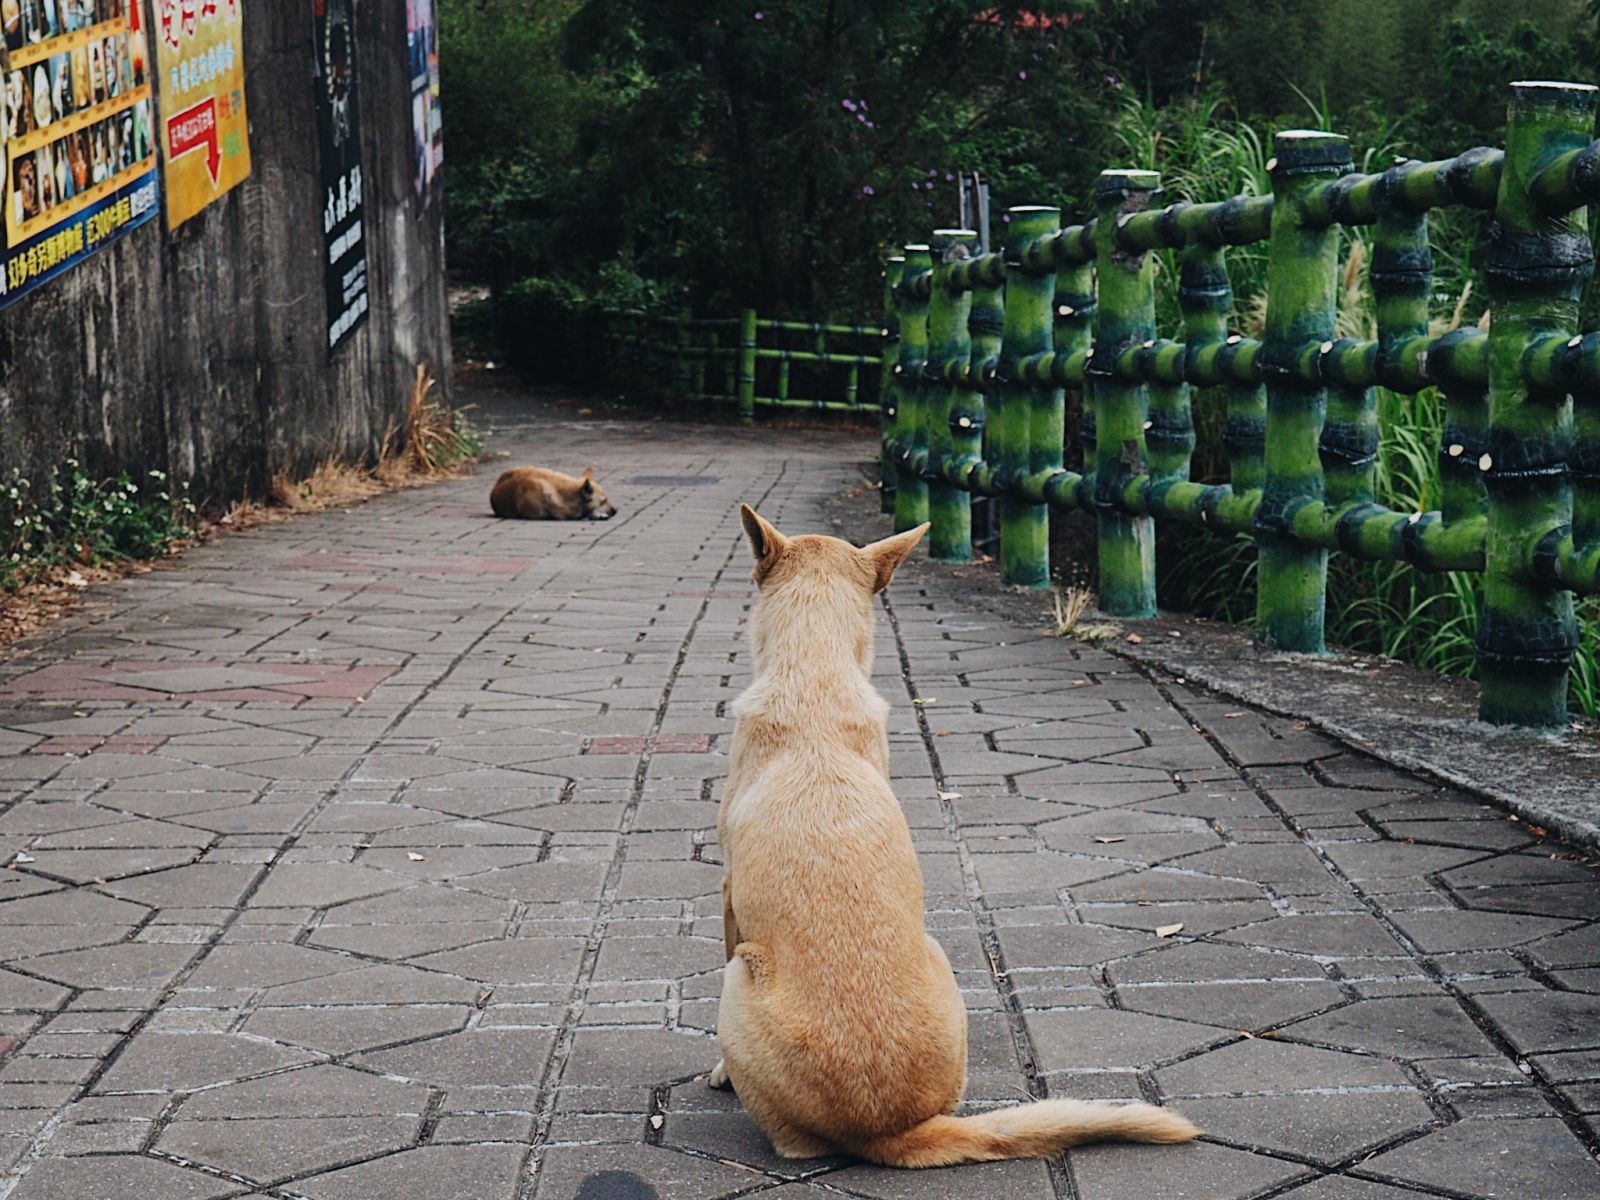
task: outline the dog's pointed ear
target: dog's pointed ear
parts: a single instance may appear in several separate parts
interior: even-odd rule
[[[745,503],[740,505],[741,522],[756,562],[755,579],[758,584],[777,561],[787,546],[789,540]]]
[[[927,522],[915,528],[868,545],[858,551],[865,559],[874,572],[874,592],[881,591],[888,586],[896,570],[922,539],[930,526]]]
[[[582,474],[581,478],[586,481],[591,481],[594,474],[594,470],[592,466],[590,467],[586,467]]]
[[[581,477],[582,482],[581,487],[581,494],[586,497],[592,496],[594,491],[593,476],[594,472],[592,467],[588,467],[584,471]]]

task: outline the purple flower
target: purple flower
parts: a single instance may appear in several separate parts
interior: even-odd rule
[[[857,106],[855,102],[849,98],[841,99],[841,106],[847,110],[853,113],[857,111]]]
[[[759,22],[764,20],[764,12],[760,11],[754,12],[754,20]]]
[[[954,181],[955,177],[953,173],[945,173],[945,180],[948,182]]]
[[[861,190],[861,194],[864,196],[871,196],[875,194],[874,190],[871,185],[864,185]]]
[[[1005,224],[1010,222],[1011,218],[1009,213],[1002,215],[1002,220]]]
[[[929,169],[927,173],[930,178],[935,178],[939,173],[937,169]]]
[[[1027,80],[1027,71],[1024,69],[1018,71],[1018,78],[1021,80]]]
[[[868,103],[864,100],[859,101],[860,108],[864,113],[868,108]]]

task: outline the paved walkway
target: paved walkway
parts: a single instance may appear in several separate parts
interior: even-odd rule
[[[1496,813],[1293,728],[983,612],[923,560],[904,571],[882,612],[877,682],[892,702],[896,786],[925,857],[929,923],[948,950],[971,1008],[971,1104],[1053,1095],[1161,1098],[1211,1131],[1190,1148],[1085,1148],[1063,1164],[1013,1163],[910,1175],[839,1161],[780,1163],[731,1098],[707,1089],[722,951],[714,813],[729,731],[726,706],[747,677],[741,625],[751,589],[734,503],[745,498],[789,531],[811,530],[870,447],[857,436],[585,422],[540,412],[496,440],[517,459],[598,468],[621,514],[608,524],[497,523],[483,515],[491,468],[470,479],[223,540],[153,574],[97,590],[93,609],[0,661],[0,896],[0,1193],[16,1200],[185,1200],[253,1196],[364,1200],[955,1198],[1407,1200],[1418,1195],[1570,1200],[1600,1196],[1600,874]]]

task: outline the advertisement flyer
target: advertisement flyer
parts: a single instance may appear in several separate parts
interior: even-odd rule
[[[415,163],[414,187],[418,203],[425,207],[431,197],[434,181],[443,162],[443,138],[440,105],[440,83],[435,0],[407,0],[408,30],[408,61],[411,86]]]
[[[4,170],[0,199],[4,212],[0,272],[0,308],[10,305],[156,214],[158,203],[147,42],[139,0],[0,0],[0,78],[3,82],[0,133]]]
[[[330,357],[365,319],[369,303],[365,241],[357,70],[355,54],[354,0],[312,0],[316,54],[316,101],[320,141],[323,196],[324,263],[327,310],[327,342]]]
[[[176,228],[248,177],[251,169],[244,87],[244,65],[241,0],[154,0],[156,19],[156,65],[160,79],[163,171],[168,230]]]

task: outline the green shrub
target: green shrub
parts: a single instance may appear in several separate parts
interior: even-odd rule
[[[164,556],[181,540],[193,534],[197,526],[196,509],[188,497],[186,483],[174,488],[163,471],[147,471],[142,484],[123,473],[110,480],[96,481],[84,473],[77,460],[69,460],[50,475],[43,488],[37,491],[18,472],[0,493],[0,588],[9,592],[42,576],[52,568],[97,565],[122,560],[146,560]]]

